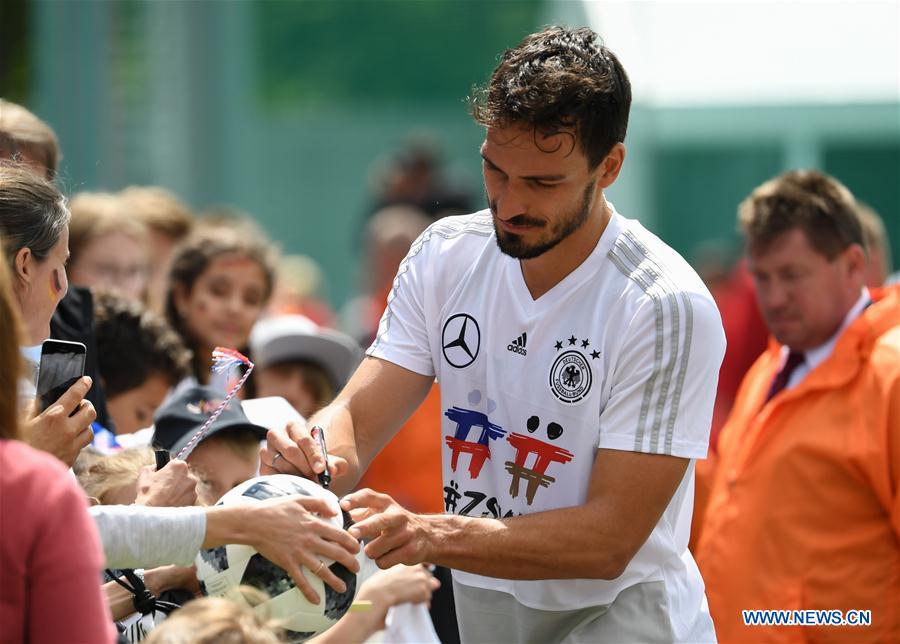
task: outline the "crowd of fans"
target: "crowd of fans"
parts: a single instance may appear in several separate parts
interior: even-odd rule
[[[200,549],[228,543],[248,543],[290,572],[308,599],[319,601],[299,569],[325,555],[356,571],[358,543],[323,521],[332,511],[314,499],[281,502],[267,509],[212,508],[225,492],[259,473],[259,445],[268,430],[249,421],[239,402],[228,407],[187,459],[156,467],[154,447],[176,454],[211,415],[210,401],[221,400],[232,373],[218,378],[211,374],[212,350],[222,345],[251,355],[256,369],[240,398],[282,397],[305,418],[332,401],[363,355],[357,339],[332,327],[338,317],[318,294],[322,271],[307,257],[282,255],[253,220],[230,213],[196,214],[173,193],[155,186],[132,186],[118,192],[81,192],[66,199],[53,183],[61,154],[53,129],[22,106],[0,100],[0,315],[2,367],[0,377],[0,462],[3,587],[0,614],[3,641],[139,641],[152,632],[152,641],[279,641],[279,626],[224,600],[195,600],[201,594],[192,560]],[[410,602],[428,604],[441,583],[423,567],[399,567],[373,575],[357,593],[372,609],[347,616],[320,641],[361,641],[383,628],[389,607]],[[43,412],[34,401],[42,342],[49,338],[79,341],[87,346],[86,374]],[[184,605],[162,629],[164,614],[134,601],[136,596],[121,586],[126,570],[139,569],[141,582],[154,597]],[[372,335],[381,311],[372,311],[365,329],[352,329],[363,338]],[[390,270],[379,271],[379,282],[368,285],[375,297],[383,294]],[[434,446],[424,464],[439,472],[439,450]],[[322,579],[341,591],[344,584],[325,568]],[[424,224],[406,236],[406,248]],[[439,504],[438,486],[430,492]]]
[[[358,543],[324,521],[328,508],[311,499],[288,500],[262,508],[215,508],[218,498],[259,471],[259,445],[268,429],[250,421],[239,403],[229,409],[187,458],[156,469],[153,447],[176,454],[210,415],[209,406],[240,373],[212,375],[212,349],[231,346],[251,357],[257,368],[239,395],[245,399],[280,396],[305,418],[328,404],[346,382],[374,336],[398,265],[417,236],[437,217],[471,207],[470,198],[438,181],[435,150],[419,141],[380,169],[381,185],[365,227],[365,291],[337,314],[318,295],[322,272],[308,257],[279,257],[273,242],[248,218],[196,215],[175,195],[160,187],[133,186],[117,192],[83,192],[66,199],[53,183],[61,155],[53,130],[23,107],[0,100],[0,337],[0,466],[3,583],[0,616],[2,641],[113,641],[117,636],[150,642],[279,641],[278,626],[222,599],[202,599],[192,562],[199,548],[237,542],[250,544],[290,572],[308,598],[315,596],[299,569],[324,554],[355,570]],[[721,311],[729,344],[721,374],[709,462],[698,464],[695,530],[698,535],[710,494],[725,494],[716,485],[719,433],[737,399],[744,374],[766,349],[768,334],[746,264],[740,261],[709,283]],[[386,492],[414,511],[442,512],[438,385],[369,470],[361,484]],[[383,627],[389,607],[408,602],[429,603],[440,584],[427,569],[399,567],[375,575],[358,595],[373,602],[372,611],[350,615],[320,641],[361,641]],[[41,343],[49,337],[76,340],[87,345],[86,374],[43,412],[34,402]],[[866,282],[872,290],[888,280],[891,260],[883,225],[872,209],[860,208],[868,250]],[[167,618],[140,608],[116,579],[135,567],[151,594],[185,606]],[[435,601],[435,621],[443,641],[453,641],[452,604]],[[705,533],[699,565],[715,558],[714,532]],[[343,583],[325,569],[322,580],[336,587]]]

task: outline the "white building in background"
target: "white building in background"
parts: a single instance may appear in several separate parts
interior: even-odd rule
[[[630,74],[636,99],[655,106],[676,106],[897,102],[900,97],[900,2],[892,0],[797,1],[777,2],[773,0],[639,1],[634,2],[586,0],[583,7],[589,24],[602,34],[608,45],[619,55]]]

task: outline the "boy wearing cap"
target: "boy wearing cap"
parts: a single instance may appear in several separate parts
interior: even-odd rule
[[[259,464],[259,443],[266,435],[266,429],[249,421],[238,400],[233,399],[210,427],[203,439],[196,444],[187,455],[186,460],[196,472],[201,483],[198,487],[198,498],[203,505],[212,505],[233,487],[257,475]],[[189,388],[173,398],[158,411],[155,421],[154,445],[167,450],[174,456],[181,452],[200,428],[206,423],[223,399],[223,394],[215,388],[198,386]]]
[[[361,358],[360,346],[351,337],[336,330],[320,327],[307,317],[299,315],[286,315],[261,320],[255,325],[250,337],[250,346],[256,369],[253,377],[258,397],[280,396],[286,399],[305,419],[331,402],[336,394],[344,385]]]

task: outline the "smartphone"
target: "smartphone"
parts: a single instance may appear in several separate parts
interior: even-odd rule
[[[40,408],[42,412],[55,403],[84,373],[86,354],[86,347],[82,343],[49,339],[42,344],[41,358],[37,386],[37,394],[40,401]]]

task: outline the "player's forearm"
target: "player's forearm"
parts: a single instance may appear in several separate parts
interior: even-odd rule
[[[636,551],[634,544],[628,543],[616,534],[615,526],[601,520],[598,511],[586,505],[500,520],[452,515],[432,515],[425,517],[430,532],[428,562],[472,573],[508,579],[563,579],[586,578],[613,579],[619,576]]]
[[[380,359],[366,358],[333,403],[312,417],[308,425],[318,424],[325,428],[328,451],[347,460],[348,467],[332,484],[332,488],[338,495],[350,492],[371,462],[425,398],[433,384],[433,377],[421,375]]]

